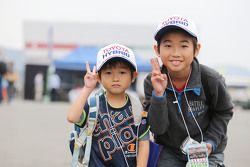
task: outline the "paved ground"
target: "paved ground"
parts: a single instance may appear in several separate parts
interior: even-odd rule
[[[17,101],[8,105],[0,105],[0,130],[1,134],[0,141],[0,167],[69,167],[71,157],[68,146],[68,136],[72,126],[66,121],[66,115],[69,104],[67,103],[36,103],[29,101]]]
[[[66,120],[66,116],[69,103],[39,103],[31,101],[19,101],[17,100],[10,104],[0,104],[0,167],[58,167],[69,167],[71,157],[68,146],[68,135],[72,127]],[[250,123],[250,111],[245,111],[237,110],[232,121],[230,122],[228,131],[229,139],[228,147],[227,147],[225,160],[227,167],[245,167],[250,166],[248,162],[249,158],[250,143],[250,135],[249,131]]]

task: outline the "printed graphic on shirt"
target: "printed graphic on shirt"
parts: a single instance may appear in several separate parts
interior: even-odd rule
[[[135,157],[136,155],[136,140],[137,138],[136,133],[136,129],[134,125],[134,120],[133,120],[131,104],[127,103],[123,108],[117,110],[112,108],[113,107],[109,107],[109,115],[106,110],[101,110],[99,111],[98,120],[93,136],[97,139],[98,147],[104,161],[108,161],[112,159],[112,155],[116,152],[124,152],[125,156],[128,157]]]
[[[188,107],[188,109],[189,113],[188,111],[188,117],[192,117],[192,113],[190,112],[192,111],[195,117],[201,115],[204,111],[205,113],[205,105],[203,101],[201,100],[189,100],[188,103],[189,101],[189,106],[191,107],[191,111],[190,110]]]

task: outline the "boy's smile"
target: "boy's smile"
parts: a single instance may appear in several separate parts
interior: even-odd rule
[[[173,65],[174,66],[179,66],[182,62],[183,61],[177,60],[170,60],[170,61]]]

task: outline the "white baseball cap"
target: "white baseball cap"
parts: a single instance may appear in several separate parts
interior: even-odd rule
[[[198,40],[198,32],[195,24],[193,20],[189,19],[189,18],[178,15],[173,15],[165,19],[159,24],[155,33],[154,37],[156,41],[159,41],[162,35],[166,32],[172,29],[181,29],[185,31],[189,34],[194,37]]]
[[[123,59],[131,64],[135,69],[137,72],[137,66],[135,57],[133,51],[129,48],[123,45],[114,43],[116,44],[111,44],[100,49],[97,55],[97,60],[96,65],[97,71],[99,71],[105,63],[114,58],[119,58]]]

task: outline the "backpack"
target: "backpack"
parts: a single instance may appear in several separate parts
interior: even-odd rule
[[[75,124],[74,125],[74,129],[70,134],[70,148],[73,158],[72,157],[71,167],[79,167],[77,166],[87,167],[89,162],[91,146],[92,142],[92,134],[95,128],[96,123],[98,114],[98,111],[97,106],[99,106],[99,95],[100,94],[96,93],[88,99],[89,109],[89,113],[87,119],[87,123],[83,126],[85,127],[81,128]]]
[[[99,107],[99,98],[103,93],[102,89],[101,91],[98,91],[88,99],[89,109],[89,113],[87,118],[87,121],[83,128],[81,128],[75,124],[74,125],[74,129],[70,134],[70,140],[69,142],[70,150],[73,156],[72,158],[71,167],[88,167],[89,165],[90,156],[92,141],[92,134],[94,130],[96,125]],[[141,103],[138,97],[129,92],[126,92],[128,95],[131,102],[133,115],[134,118],[135,126],[139,126],[141,122],[141,117],[142,119],[141,112],[143,111]]]

